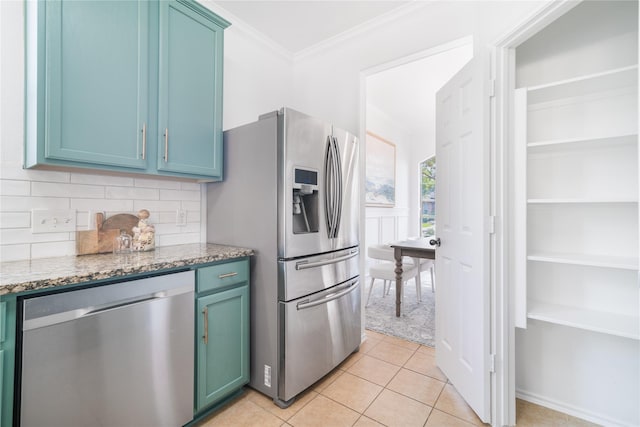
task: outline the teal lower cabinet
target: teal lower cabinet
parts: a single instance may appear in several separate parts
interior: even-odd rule
[[[4,369],[2,368],[4,365],[4,350],[0,350],[0,385],[4,384],[3,379],[3,373]],[[3,418],[3,400],[4,395],[3,390],[1,385],[0,388],[0,422]]]
[[[234,262],[203,268],[198,271],[198,289],[212,289],[199,281],[211,276],[211,271],[216,273],[215,281],[233,277],[243,281],[229,284],[221,289],[213,287],[213,291],[198,294],[196,302],[196,414],[225,398],[249,382],[249,292],[248,271],[248,259],[243,262]],[[229,273],[224,269],[229,266]]]
[[[13,421],[13,399],[14,377],[15,343],[16,315],[16,301],[15,297],[8,298],[4,296],[0,298],[0,426],[11,426]]]

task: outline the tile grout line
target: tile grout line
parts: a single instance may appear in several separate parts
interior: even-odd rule
[[[386,384],[382,386],[373,382],[354,373],[348,372],[345,369],[345,372],[371,384],[376,385],[381,387],[380,391],[376,395],[366,407],[362,412],[355,411],[353,408],[348,408],[352,410],[359,413],[359,417],[356,420],[353,425],[354,425],[363,417],[370,418],[366,417],[365,413],[382,393],[385,390],[394,391],[387,388],[387,386],[397,375],[403,367],[405,365],[401,365],[400,368]],[[323,396],[341,405],[347,407],[341,403],[336,401],[330,397],[325,395],[321,392],[320,392]],[[384,339],[380,339],[369,351],[373,350],[377,345],[384,341]],[[386,427],[388,426],[377,420],[375,418],[374,421]],[[414,350],[412,354],[407,361],[416,353],[419,347]],[[375,359],[380,360],[387,363],[391,363],[380,359],[379,359],[374,356],[369,356]],[[368,355],[368,352],[366,352],[362,355]],[[391,364],[395,366],[399,365]],[[395,345],[398,347],[403,347]]]

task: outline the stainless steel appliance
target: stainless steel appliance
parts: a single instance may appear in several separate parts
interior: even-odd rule
[[[57,427],[84,426],[181,426],[193,419],[194,390],[194,271],[189,271],[32,298],[23,300],[20,399],[20,425]]]
[[[251,292],[251,387],[273,398],[276,404],[285,407],[301,392],[330,371],[360,346],[361,337],[361,293],[359,279],[359,252],[358,221],[359,211],[358,172],[359,158],[358,139],[352,134],[289,108],[260,116],[258,121],[224,132],[226,174],[224,182],[207,185],[207,241],[253,247],[256,254],[252,259]]]

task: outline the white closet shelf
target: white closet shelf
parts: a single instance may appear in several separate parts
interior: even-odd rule
[[[633,339],[640,340],[640,316],[635,316],[604,312],[575,307],[545,303],[533,300],[529,300],[528,305],[528,318],[582,329],[597,332]]]
[[[536,198],[528,199],[526,203],[533,204],[603,204],[638,203],[638,199],[633,197],[618,197],[614,198],[598,197],[586,197],[582,198]]]
[[[610,135],[606,136],[570,138],[529,142],[527,145],[530,150],[537,152],[555,150],[560,148],[565,149],[576,149],[600,147],[604,148],[614,145],[627,145],[632,146],[638,143],[638,133],[632,133],[630,134]]]
[[[530,261],[549,262],[554,263],[578,265],[611,268],[630,270],[639,270],[639,265],[638,257],[627,257],[615,256],[597,255],[573,253],[554,253],[550,252],[546,253],[531,253],[526,257]]]
[[[591,74],[535,86],[531,86],[527,88],[528,94],[527,98],[530,105],[560,99],[576,97],[598,92],[603,92],[626,87],[637,87],[638,83],[638,64],[614,69],[598,73]]]

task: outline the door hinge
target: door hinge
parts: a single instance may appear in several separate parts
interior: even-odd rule
[[[492,216],[494,215],[488,217],[488,228],[489,234],[495,234],[496,222],[496,216]]]
[[[495,373],[495,354],[491,354],[490,357],[490,363],[489,372],[491,373]]]
[[[494,97],[495,96],[496,86],[496,81],[495,79],[491,79],[489,83],[489,95],[490,97]]]

